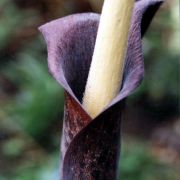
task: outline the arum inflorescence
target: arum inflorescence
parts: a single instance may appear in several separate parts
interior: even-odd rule
[[[40,27],[40,30],[43,34],[47,43],[48,53],[48,63],[50,72],[53,76],[65,90],[65,99],[64,118],[63,133],[61,145],[62,159],[61,168],[62,178],[67,180],[76,179],[104,179],[116,179],[120,150],[120,141],[121,121],[124,105],[125,98],[131,94],[139,85],[143,78],[144,72],[144,68],[142,50],[142,44],[141,40],[153,17],[163,0],[138,0],[135,4],[133,12],[125,61],[122,85],[117,95],[100,114],[95,117],[97,118],[91,118],[82,105],[82,100],[88,75],[93,53],[97,32],[100,16],[100,14],[88,13],[72,15],[56,20],[50,22]]]

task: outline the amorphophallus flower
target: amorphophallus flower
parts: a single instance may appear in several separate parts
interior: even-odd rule
[[[130,28],[125,62],[122,85],[116,97],[93,119],[82,105],[83,96],[90,67],[98,28],[100,16],[99,14],[91,13],[76,14],[72,15],[52,21],[44,25],[39,28],[43,34],[47,44],[48,54],[48,61],[49,71],[58,82],[65,90],[65,96],[64,119],[63,132],[61,144],[62,159],[61,168],[62,178],[67,180],[76,179],[98,179],[102,180],[109,179],[116,179],[120,150],[121,119],[124,107],[124,101],[140,84],[143,78],[144,72],[144,68],[142,48],[142,43],[141,39],[146,31],[152,19],[162,2],[162,0],[139,0],[135,2]]]

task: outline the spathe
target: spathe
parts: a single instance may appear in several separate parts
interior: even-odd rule
[[[162,2],[161,0],[138,0],[135,4],[129,37],[125,69],[123,79],[122,89],[105,110],[99,115],[95,119],[91,119],[82,106],[81,102],[86,82],[91,61],[100,17],[98,14],[90,13],[78,14],[69,16],[53,21],[44,25],[39,28],[45,37],[48,48],[48,61],[49,69],[54,78],[62,85],[66,92],[65,102],[63,134],[61,150],[62,150],[62,178],[68,180],[73,179],[116,179],[120,147],[120,140],[121,118],[123,107],[123,100],[137,88],[143,79],[144,71],[144,67],[142,51],[142,44],[141,39],[148,27],[155,13]]]

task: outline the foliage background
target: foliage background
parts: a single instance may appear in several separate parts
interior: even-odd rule
[[[79,12],[100,11],[102,1],[70,0],[0,0],[0,180],[56,180],[59,176],[59,148],[63,111],[63,90],[48,73],[46,58],[46,49],[44,41],[37,29],[38,26],[51,20],[70,14]],[[179,64],[178,60],[180,55],[179,42],[180,36],[179,32],[178,1],[177,0],[166,1],[158,13],[143,41],[145,60],[146,75],[142,85],[127,101],[127,106],[123,124],[123,139],[121,163],[121,178],[127,180],[177,180],[180,175],[178,168],[180,164],[180,141],[179,96]]]

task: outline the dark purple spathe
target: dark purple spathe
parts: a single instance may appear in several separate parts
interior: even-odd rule
[[[62,159],[63,157],[62,168],[63,178],[68,180],[73,179],[115,179],[116,177],[120,143],[120,125],[123,106],[123,100],[135,90],[139,85],[143,78],[144,72],[144,67],[142,51],[142,44],[141,39],[149,25],[155,13],[162,2],[161,0],[140,0],[135,3],[129,36],[125,68],[122,87],[120,92],[103,112],[94,119],[91,119],[82,106],[81,103],[91,61],[100,17],[98,14],[90,13],[78,14],[69,16],[53,21],[44,25],[39,28],[45,37],[48,48],[48,61],[49,69],[54,78],[62,85],[66,92],[64,122],[62,145]]]

